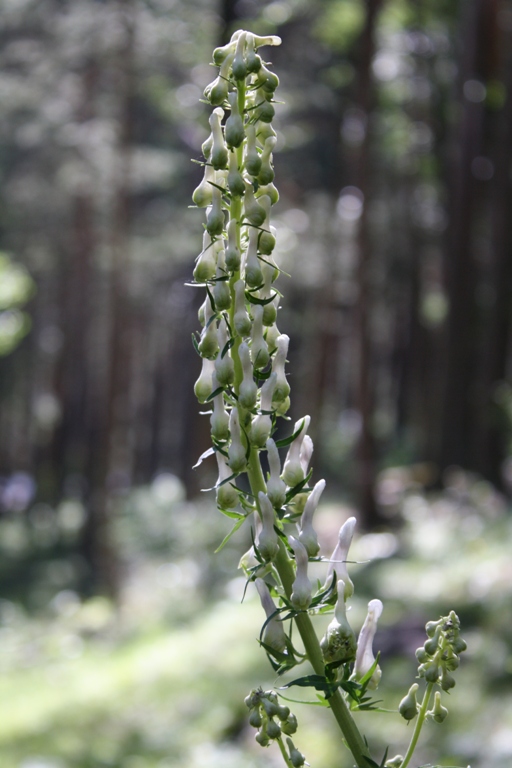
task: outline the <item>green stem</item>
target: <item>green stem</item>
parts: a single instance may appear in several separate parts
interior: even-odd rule
[[[356,724],[339,690],[329,699],[329,704],[335,718],[359,768],[368,768],[368,764],[365,758],[370,757],[370,753]],[[321,648],[310,618],[305,611],[294,618],[308,658],[316,674],[325,676],[325,668]],[[295,576],[294,569],[284,545],[280,539],[280,546],[278,554],[274,563],[281,579],[285,592],[289,598],[292,592],[292,587]],[[247,471],[252,491],[256,498],[259,491],[266,492],[266,487],[257,450],[252,448]]]
[[[434,688],[434,683],[428,683],[420,708],[412,737],[407,752],[401,765],[401,768],[406,768],[412,757],[414,752],[423,726],[426,716],[433,688]]]

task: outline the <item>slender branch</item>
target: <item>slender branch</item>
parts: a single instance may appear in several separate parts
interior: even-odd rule
[[[428,683],[420,708],[411,741],[403,762],[400,768],[406,768],[410,761],[413,755],[425,720],[432,692],[434,687],[434,683]]]

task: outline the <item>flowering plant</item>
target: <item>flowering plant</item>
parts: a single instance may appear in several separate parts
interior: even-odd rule
[[[397,708],[406,721],[416,720],[407,754],[376,761],[354,718],[358,710],[378,710],[370,695],[381,679],[381,669],[371,647],[383,607],[379,599],[370,600],[367,617],[357,638],[347,619],[346,604],[355,590],[346,566],[356,520],[352,517],[342,525],[335,550],[327,561],[325,580],[314,585],[308,575],[309,562],[323,560],[312,520],[326,484],[323,479],[310,486],[313,445],[308,433],[310,416],[299,419],[287,439],[274,440],[278,420],[288,418],[290,388],[285,371],[289,337],[279,331],[276,323],[280,294],[275,285],[281,271],[274,258],[275,231],[270,222],[272,206],[279,200],[272,163],[276,137],[272,124],[278,78],[258,53],[260,47],[280,44],[278,36],[261,37],[247,31],[237,31],[226,46],[214,50],[213,59],[220,73],[205,89],[205,98],[214,108],[209,119],[211,134],[202,146],[204,178],[193,193],[194,204],[207,212],[202,246],[194,270],[194,285],[204,286],[206,295],[198,316],[203,330],[192,338],[203,365],[194,389],[200,404],[212,403],[210,414],[212,446],[199,461],[215,453],[219,476],[215,487],[218,509],[235,523],[221,546],[246,522],[252,522],[252,546],[239,563],[249,581],[254,581],[266,616],[259,640],[278,676],[307,661],[314,671],[283,685],[313,688],[332,713],[358,768],[405,768],[410,762],[426,719],[441,723],[448,713],[440,698],[456,684],[452,674],[466,645],[460,634],[460,623],[454,612],[426,625],[427,641],[417,652],[419,677],[426,683],[421,703],[416,700],[419,684],[414,683]],[[274,691],[254,690],[246,697],[250,724],[257,729],[256,739],[263,748],[276,741],[287,766],[302,766],[306,760],[292,739],[298,729],[297,719]],[[311,618],[332,611],[334,616],[319,640]],[[299,649],[292,638],[292,625],[296,625],[302,644]],[[278,450],[288,448],[283,465]],[[249,488],[238,483],[245,474]],[[266,459],[268,471],[263,470],[262,458]]]

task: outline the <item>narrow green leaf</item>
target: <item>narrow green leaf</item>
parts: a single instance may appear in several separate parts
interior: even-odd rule
[[[239,529],[246,519],[244,515],[242,518],[237,521],[231,530],[224,538],[219,547],[215,550],[215,554],[219,553],[230,539],[237,530]]]

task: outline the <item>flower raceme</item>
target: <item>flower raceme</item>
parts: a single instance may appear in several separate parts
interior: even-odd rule
[[[313,520],[326,483],[323,479],[310,486],[313,444],[309,434],[310,416],[299,418],[285,438],[277,439],[276,432],[282,420],[289,421],[290,389],[286,371],[289,337],[277,328],[280,293],[275,284],[281,272],[275,257],[276,231],[271,223],[273,206],[280,200],[274,181],[273,154],[276,144],[274,96],[280,81],[260,55],[261,47],[280,45],[280,38],[238,30],[227,44],[214,50],[213,61],[220,71],[203,93],[213,108],[209,118],[210,134],[202,146],[203,177],[193,193],[193,203],[205,213],[202,247],[193,270],[194,285],[206,289],[199,313],[201,331],[192,339],[203,364],[194,389],[200,404],[211,404],[210,424],[213,449],[201,457],[215,452],[218,468],[216,495],[219,510],[237,522],[223,543],[245,522],[255,519],[251,547],[239,562],[248,580],[255,583],[266,617],[260,640],[274,669],[279,674],[308,659],[322,688],[358,768],[376,765],[350,711],[366,701],[365,690],[376,687],[381,675],[372,646],[383,604],[378,600],[369,601],[367,617],[357,640],[346,616],[346,603],[355,590],[346,566],[356,520],[350,517],[341,527],[336,547],[327,564],[324,582],[309,578],[309,562],[322,560]],[[297,719],[278,701],[276,693],[257,691],[248,696],[251,725],[258,729],[256,740],[263,746],[277,741],[287,766],[302,766],[306,760],[289,737],[297,730]],[[434,624],[421,655],[420,675],[449,689],[462,644],[455,619]],[[314,613],[331,611],[334,604],[334,616],[321,640],[317,638],[310,618]],[[447,715],[437,695],[431,717],[438,723]],[[295,622],[304,648],[297,652],[292,641],[291,623]],[[413,717],[417,705],[408,701],[399,707],[405,717]],[[287,448],[283,463],[278,449]],[[248,483],[238,482],[246,474]]]

